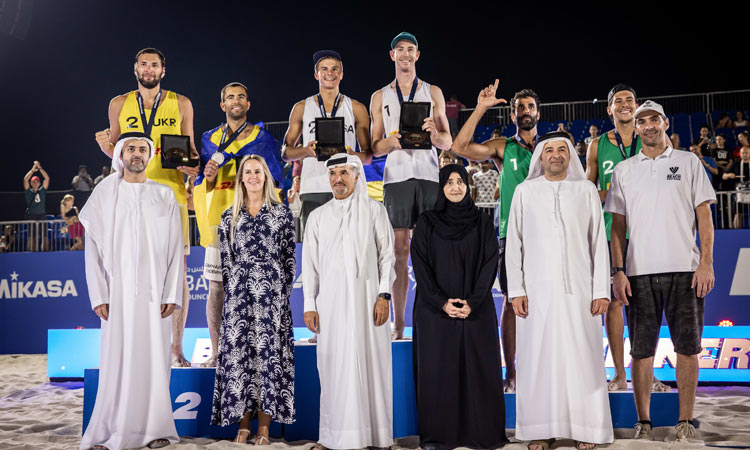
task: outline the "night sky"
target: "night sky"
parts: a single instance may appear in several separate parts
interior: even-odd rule
[[[393,64],[387,55],[391,38],[404,29],[416,34],[421,46],[417,75],[442,88],[446,97],[454,92],[465,105],[474,106],[478,90],[498,77],[501,81],[500,94],[509,99],[516,90],[528,87],[535,89],[543,102],[603,98],[615,82],[627,82],[636,88],[640,97],[750,88],[747,69],[748,25],[739,13],[688,10],[685,2],[665,12],[653,9],[658,2],[621,2],[593,7],[566,6],[562,1],[548,8],[534,2],[496,2],[471,6],[469,2],[453,2],[461,10],[435,9],[437,2],[408,2],[421,6],[396,8],[389,2],[309,2],[303,7],[279,1],[199,2],[35,0],[29,32],[23,41],[0,32],[0,118],[4,163],[0,165],[0,192],[22,191],[22,179],[34,160],[39,160],[52,177],[50,189],[68,189],[79,164],[87,164],[94,177],[108,161],[94,141],[94,132],[107,127],[107,107],[111,97],[137,88],[133,72],[133,57],[140,48],[152,46],[165,52],[167,73],[161,87],[188,96],[194,104],[196,138],[225,119],[218,105],[220,88],[230,81],[239,81],[249,86],[251,104],[250,121],[285,121],[293,104],[317,91],[312,65],[312,52],[326,47],[338,50],[345,60],[342,92],[368,105],[370,94],[393,79]]]

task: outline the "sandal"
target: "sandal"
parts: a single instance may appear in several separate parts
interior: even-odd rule
[[[251,437],[251,430],[249,429],[239,428],[236,436],[233,442],[238,443],[247,443],[247,442]],[[248,434],[247,435],[244,440],[240,440],[241,436],[243,432]]]
[[[534,440],[530,442],[527,446],[527,448],[531,449],[531,446],[539,446],[544,450],[549,450],[550,446],[555,440],[554,438],[550,438],[552,439],[540,440]]]
[[[579,441],[574,441],[575,446],[577,450],[589,450],[597,448],[597,444]],[[594,445],[591,447],[589,447],[585,449],[583,446],[587,446],[588,445]]]
[[[156,439],[148,443],[147,446],[148,448],[153,449],[162,448],[167,446],[171,444],[169,440],[160,438],[161,439]]]
[[[269,445],[271,444],[268,438],[264,436],[259,435],[256,439],[254,445],[258,446],[263,445]],[[265,440],[265,443],[262,442]]]

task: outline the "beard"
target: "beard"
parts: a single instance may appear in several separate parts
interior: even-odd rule
[[[228,117],[233,120],[239,120],[245,118],[246,118],[247,111],[245,108],[244,110],[236,112],[236,113],[231,110],[228,111],[227,114]]]
[[[139,159],[134,160],[130,160],[126,162],[124,160],[124,165],[127,170],[132,173],[138,174],[143,172],[146,168],[144,161]]]
[[[533,129],[537,124],[537,120],[535,116],[528,115],[524,115],[517,119],[517,127],[523,130],[528,131]]]
[[[151,81],[147,81],[140,75],[136,77],[139,83],[139,84],[148,89],[152,89],[158,86],[160,82],[161,78],[161,76],[154,76],[154,77]]]

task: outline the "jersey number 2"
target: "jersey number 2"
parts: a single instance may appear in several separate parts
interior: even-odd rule
[[[604,169],[604,175],[612,174],[614,166],[614,162],[609,160],[605,160],[602,164]]]

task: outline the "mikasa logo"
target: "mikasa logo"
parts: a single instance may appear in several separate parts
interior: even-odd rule
[[[19,274],[14,271],[10,274],[10,279],[0,279],[0,299],[44,298],[50,298],[65,297],[69,296],[74,297],[78,296],[77,290],[73,280],[24,281],[19,280]]]

